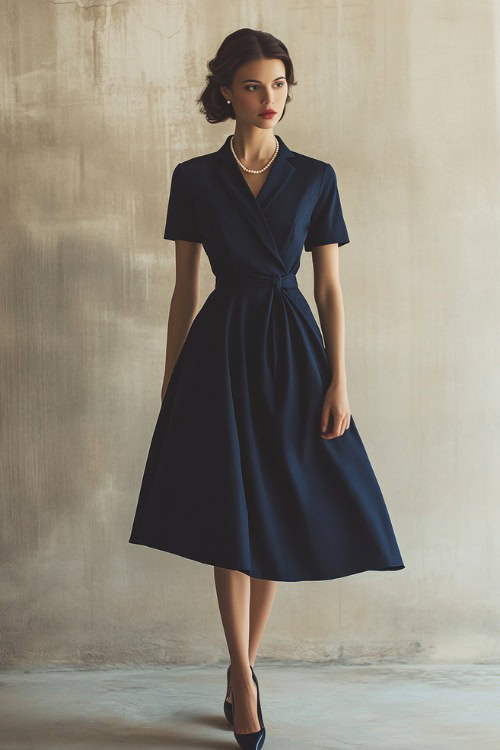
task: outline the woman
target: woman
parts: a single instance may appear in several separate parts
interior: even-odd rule
[[[235,130],[217,151],[179,162],[173,172],[164,237],[176,242],[176,282],[170,308],[162,402],[146,465],[130,541],[213,565],[219,608],[230,657],[224,710],[241,748],[262,748],[265,736],[257,679],[253,667],[280,581],[328,580],[368,570],[396,570],[404,568],[384,499],[348,406],[344,355],[344,314],[338,267],[338,248],[349,242],[334,169],[329,163],[292,151],[272,129],[284,116],[294,79],[293,66],[285,45],[268,33],[243,28],[227,37],[210,64],[207,85],[198,101],[210,124],[235,119]],[[322,332],[296,283],[302,249],[313,253],[314,291]],[[217,282],[197,315],[199,268],[202,244]]]

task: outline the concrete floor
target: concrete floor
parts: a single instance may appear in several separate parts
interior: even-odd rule
[[[259,679],[263,716],[266,729],[265,750],[339,750],[351,747],[360,750],[500,750],[500,665],[414,665],[348,666],[333,664],[281,664],[256,661],[255,670]],[[18,670],[3,671],[0,678],[0,749],[8,750],[88,748],[98,750],[127,747],[133,750],[237,749],[237,744],[222,711],[227,663],[216,666],[147,668]]]

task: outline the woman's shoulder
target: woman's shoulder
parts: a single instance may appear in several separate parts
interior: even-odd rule
[[[217,151],[196,155],[177,163],[177,166],[187,175],[195,175],[195,174],[203,171],[209,167],[215,162],[217,155]]]
[[[331,161],[329,161],[303,153],[299,153],[294,151],[294,154],[306,165],[320,173],[322,173],[329,168],[333,169],[333,165]]]
[[[315,184],[319,181],[319,183],[332,172],[335,176],[335,170],[330,162],[308,154],[293,150],[287,144],[287,148],[293,158],[293,166],[300,171],[302,177],[313,179]]]
[[[337,179],[337,174],[331,162],[311,155],[294,151],[294,166],[299,170],[301,178],[307,184],[314,186],[318,192],[332,183],[336,183]]]

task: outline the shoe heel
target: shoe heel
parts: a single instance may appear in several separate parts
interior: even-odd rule
[[[250,666],[252,672],[252,676],[257,688],[257,713],[261,728],[255,732],[239,734],[233,730],[234,736],[240,747],[244,750],[259,750],[263,747],[266,735],[266,731],[263,720],[260,698],[260,693],[258,681],[253,668]],[[234,710],[234,693],[233,695],[233,712]]]

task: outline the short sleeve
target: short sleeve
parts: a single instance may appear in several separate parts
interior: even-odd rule
[[[304,243],[304,250],[310,251],[317,246],[338,243],[339,247],[350,242],[343,215],[335,172],[331,164],[326,163],[323,174],[322,181],[317,201],[312,213],[307,236]]]
[[[164,239],[179,240],[201,243],[201,232],[197,220],[192,196],[182,162],[174,168],[172,175],[164,235]]]

